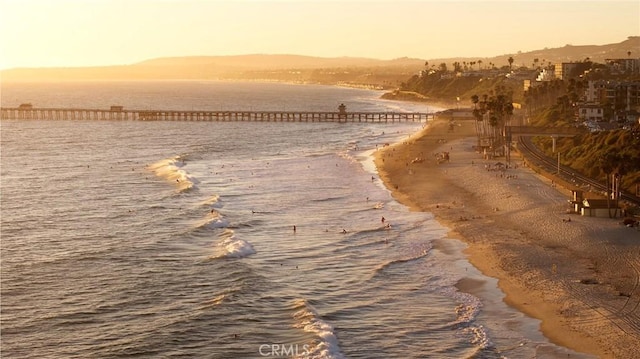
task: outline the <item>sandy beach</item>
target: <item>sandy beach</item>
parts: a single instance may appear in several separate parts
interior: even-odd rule
[[[397,200],[414,210],[431,212],[439,222],[451,230],[449,237],[461,240],[468,245],[466,252],[470,262],[486,275],[498,279],[498,284],[505,294],[505,302],[530,316],[541,320],[541,330],[553,343],[604,358],[640,358],[640,231],[620,225],[620,219],[590,218],[568,213],[570,193],[523,165],[522,159],[516,154],[512,158],[512,167],[503,172],[490,170],[485,167],[505,159],[485,160],[473,150],[476,139],[472,121],[459,121],[451,132],[447,120],[435,120],[425,129],[399,143],[384,147],[375,154],[375,163],[381,178]],[[450,161],[438,164],[434,153],[449,152]],[[474,287],[472,282],[459,283],[459,289],[473,293]]]

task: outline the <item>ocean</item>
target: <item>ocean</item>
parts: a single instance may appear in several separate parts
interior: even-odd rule
[[[413,212],[395,201],[378,177],[370,155],[385,143],[401,141],[428,124],[420,123],[370,124],[357,123],[45,121],[8,119],[1,122],[1,354],[3,358],[551,358],[581,355],[550,343],[538,330],[539,323],[506,306],[494,279],[482,276],[463,256],[464,244],[447,237],[448,230],[436,221],[431,213]],[[435,111],[433,106],[381,100],[379,91],[330,86],[251,82],[193,81],[161,81],[131,82],[2,83],[2,106],[68,107],[105,108],[117,104],[129,109],[206,110],[335,111],[341,102],[351,111]],[[479,281],[486,295],[477,297],[457,290],[455,284],[465,278]]]

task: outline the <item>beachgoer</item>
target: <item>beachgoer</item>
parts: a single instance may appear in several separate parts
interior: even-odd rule
[[[293,231],[295,234],[297,229],[295,225],[293,227]]]
[[[381,219],[381,222],[384,223],[385,221],[384,215]]]

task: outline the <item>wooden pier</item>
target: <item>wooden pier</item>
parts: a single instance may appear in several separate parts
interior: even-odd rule
[[[349,122],[380,123],[411,122],[425,122],[433,118],[434,113],[398,112],[348,112],[342,109],[335,112],[268,111],[185,111],[163,110],[131,110],[125,109],[121,106],[113,106],[109,109],[59,108],[37,108],[24,104],[18,107],[10,108],[0,108],[0,119],[5,120],[58,120],[71,121],[75,120],[82,121],[104,120],[113,121],[206,121],[213,122],[217,121],[224,122],[236,121],[267,122]]]

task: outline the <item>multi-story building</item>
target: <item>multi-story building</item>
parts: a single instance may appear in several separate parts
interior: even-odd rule
[[[640,73],[640,58],[628,58],[624,59],[604,59],[610,71],[614,74],[636,74]]]
[[[587,103],[610,104],[615,105],[617,109],[629,111],[635,109],[637,109],[640,104],[640,82],[614,81],[599,80],[597,81],[589,81],[588,84],[585,95]]]
[[[578,106],[578,119],[582,121],[595,121],[600,122],[604,120],[604,111],[602,105],[590,104],[584,104]]]
[[[578,77],[591,67],[591,62],[576,62],[574,63],[562,63],[556,64],[554,68],[555,78],[563,80],[569,80],[567,79]]]
[[[541,83],[551,81],[555,79],[555,76],[553,72],[546,69],[542,69],[542,70],[538,72],[534,72],[535,79],[523,79],[523,87],[524,91],[530,90],[528,88],[534,87],[541,84]]]
[[[609,81],[601,80],[596,81],[590,80],[592,81],[588,81],[588,85],[585,91],[585,98],[587,103],[598,103],[596,104],[604,103],[606,99],[606,89],[608,86]]]
[[[578,115],[579,119],[587,119],[589,115],[597,116],[593,109],[588,109],[599,107],[603,110],[603,120],[611,120],[623,122],[635,119],[640,108],[640,82],[599,80],[597,81],[589,81],[585,95],[586,101],[584,105],[580,107]]]

